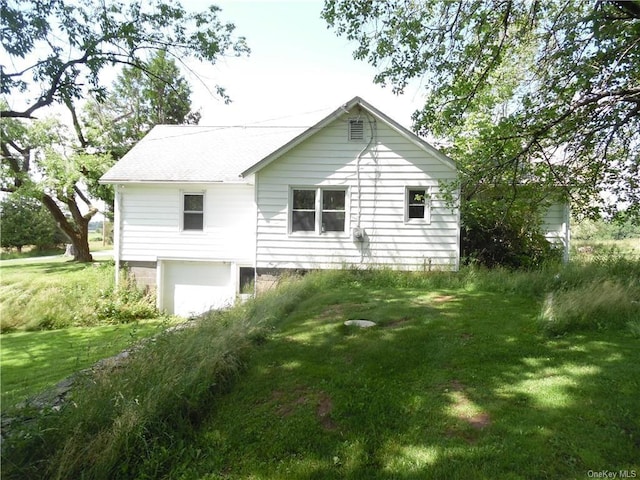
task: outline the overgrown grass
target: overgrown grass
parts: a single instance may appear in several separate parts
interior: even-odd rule
[[[573,331],[598,330],[621,330],[625,328],[634,329],[634,325],[640,321],[640,261],[634,261],[624,257],[607,255],[594,257],[593,261],[571,264],[553,277],[553,281],[547,290],[545,301],[539,318],[544,331],[551,335],[561,335]]]
[[[541,332],[539,318],[546,293],[584,288],[597,278],[628,278],[640,268],[632,263],[604,263],[532,272],[466,270],[459,273],[409,274],[389,271],[346,271],[313,273],[300,280],[287,279],[278,290],[229,311],[213,314],[190,329],[162,336],[144,348],[114,374],[90,378],[61,413],[44,415],[34,429],[4,441],[3,467],[6,478],[53,478],[314,479],[357,478],[367,479],[484,478],[583,478],[589,470],[640,470],[640,351],[637,340],[625,325],[602,331],[586,330],[551,338]],[[369,319],[378,326],[361,330],[343,326],[347,319]]]
[[[263,342],[270,326],[294,309],[306,292],[300,285],[283,285],[278,292],[265,295],[259,302],[251,302],[230,311],[213,313],[197,322],[194,326],[160,336],[140,350],[116,373],[87,377],[85,388],[80,388],[60,415],[44,415],[40,420],[37,435],[7,441],[4,469],[10,476],[39,478],[127,478],[136,476],[135,472],[144,471],[158,472],[155,465],[162,465],[173,456],[173,451],[185,448],[192,433],[206,416],[214,398],[226,390],[242,369],[252,346]],[[157,478],[154,472],[149,478]]]
[[[114,267],[113,262],[107,261],[85,264],[72,262],[67,259],[61,258],[54,260],[3,264],[0,286],[0,332],[7,332],[21,330],[31,331],[64,328],[72,326],[89,326],[127,322],[138,319],[153,318],[159,315],[155,308],[154,299],[123,278],[123,288],[115,290]]]

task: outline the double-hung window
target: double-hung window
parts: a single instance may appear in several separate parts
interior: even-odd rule
[[[405,195],[405,222],[430,223],[430,199],[428,189],[424,187],[407,187]]]
[[[200,193],[183,193],[183,230],[188,231],[202,231],[204,224],[204,194]]]
[[[292,195],[291,232],[315,231],[316,227],[316,189],[293,189]]]
[[[331,232],[346,232],[347,189],[332,187],[318,188],[309,188],[301,187],[292,189],[291,196],[290,233],[305,232],[319,234]]]

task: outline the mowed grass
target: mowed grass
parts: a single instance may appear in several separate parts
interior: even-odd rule
[[[20,332],[5,334],[0,337],[1,389],[1,401],[3,410],[24,400],[50,388],[74,373],[91,366],[99,360],[115,355],[145,338],[160,332],[167,325],[165,320],[148,320],[125,325],[105,326],[88,328],[76,327],[50,331],[28,332]]]
[[[45,416],[27,437],[5,440],[2,465],[8,478],[347,479],[586,478],[590,471],[640,472],[640,353],[638,335],[617,320],[614,305],[598,313],[598,320],[551,336],[540,320],[549,291],[569,291],[605,277],[625,285],[633,302],[638,300],[637,264],[619,261],[600,265],[571,266],[558,271],[520,272],[465,270],[456,274],[407,274],[385,271],[350,271],[315,273],[283,283],[280,289],[230,311],[213,314],[192,329],[160,337],[112,375],[101,375],[73,395],[73,404],[58,414]],[[376,326],[365,330],[343,325],[350,318],[376,321]]]
[[[536,320],[541,305],[537,298],[475,288],[453,289],[406,288],[390,291],[355,282],[312,295],[299,306],[254,358],[247,373],[229,395],[219,398],[206,424],[196,433],[194,442],[170,470],[169,478],[283,479],[582,478],[592,469],[640,470],[640,352],[638,341],[627,333],[599,333],[550,338],[541,335]],[[344,320],[361,318],[375,321],[378,325],[367,330],[344,326]]]

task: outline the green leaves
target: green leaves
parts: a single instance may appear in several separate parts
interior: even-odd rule
[[[192,57],[212,63],[221,55],[243,55],[249,52],[243,37],[234,38],[234,24],[221,22],[218,17],[219,9],[213,6],[201,13],[188,13],[179,2],[156,0],[150,4],[140,1],[132,2],[79,0],[71,6],[60,0],[45,2],[30,0],[15,6],[3,1],[2,18],[6,25],[1,34],[4,48],[14,60],[8,63],[16,70],[2,69],[2,93],[9,95],[31,90],[30,105],[24,110],[3,109],[2,116],[29,117],[38,109],[56,102],[74,101],[86,95],[85,84],[100,90],[100,74],[105,67],[120,64],[141,68],[144,64],[143,52],[166,50],[175,58]],[[48,35],[54,29],[57,35]]]
[[[467,185],[473,186],[465,195],[472,198],[478,184],[512,184],[535,181],[544,189],[564,188],[572,197],[574,212],[618,214],[625,210],[640,219],[640,59],[640,2],[580,2],[557,0],[549,2],[420,0],[409,2],[376,2],[328,0],[322,15],[337,33],[357,42],[354,56],[380,68],[375,80],[401,94],[410,81],[417,79],[425,86],[425,104],[414,116],[414,129],[423,134],[431,133],[448,141],[452,146],[449,154],[459,162]]]

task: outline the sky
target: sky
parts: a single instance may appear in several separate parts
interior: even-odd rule
[[[353,60],[354,44],[335,34],[320,17],[323,5],[322,0],[218,0],[215,4],[221,7],[220,18],[235,24],[237,34],[246,37],[251,53],[249,57],[237,58],[224,58],[214,66],[187,62],[188,67],[198,75],[185,74],[193,87],[192,105],[202,113],[201,125],[242,125],[258,123],[267,119],[277,119],[284,124],[294,121],[298,114],[319,111],[329,113],[355,96],[359,96],[404,126],[411,127],[411,114],[421,106],[422,94],[419,87],[409,87],[404,95],[396,96],[388,89],[372,83],[377,70],[365,62]],[[224,87],[232,99],[232,104],[226,105],[203,85],[203,81],[212,86],[218,84]],[[205,0],[191,0],[183,3],[193,10],[202,10],[212,2]]]

